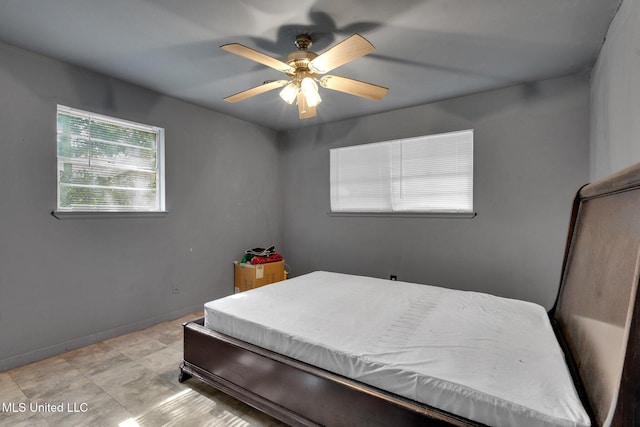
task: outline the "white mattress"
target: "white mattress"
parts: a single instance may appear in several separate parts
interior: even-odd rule
[[[430,286],[326,272],[315,272],[306,275],[217,300],[205,304],[205,326],[212,329],[327,370],[482,423],[494,426],[589,426],[590,421],[578,397],[544,308],[535,304],[478,293],[452,290]]]

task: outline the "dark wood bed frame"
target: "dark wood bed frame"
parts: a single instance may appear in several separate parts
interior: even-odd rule
[[[640,163],[605,179],[585,186],[578,193],[574,201],[557,300],[549,315],[584,404],[592,419],[592,426],[640,426],[640,407],[637,402],[640,395],[640,306],[637,294],[640,263]],[[331,373],[205,328],[201,318],[184,324],[184,359],[180,367],[180,382],[192,376],[290,425],[415,426],[477,426],[477,423]]]

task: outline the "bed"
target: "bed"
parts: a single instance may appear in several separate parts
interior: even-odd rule
[[[547,314],[533,304],[475,293],[462,293],[463,300],[441,288],[410,284],[408,297],[379,278],[370,294],[389,300],[384,292],[392,288],[395,298],[406,301],[400,318],[367,311],[368,304],[357,310],[340,308],[346,295],[314,291],[311,287],[296,297],[288,287],[301,284],[291,279],[282,284],[265,286],[268,297],[287,301],[258,310],[251,291],[206,304],[206,317],[184,324],[184,359],[180,367],[180,382],[193,376],[290,425],[519,425],[523,424],[622,426],[640,425],[640,411],[636,403],[640,392],[640,317],[636,294],[640,262],[640,163],[579,190],[574,201],[557,301]],[[465,324],[466,342],[476,344],[460,346],[454,353],[462,353],[451,378],[441,373],[450,357],[437,358],[445,343],[427,339],[424,348],[411,343],[408,355],[396,356],[394,346],[407,334],[396,327],[399,319],[422,338],[431,331],[445,340],[460,330],[437,330],[420,320],[420,313],[446,320],[438,325]],[[297,307],[305,294],[310,294],[329,324],[323,331],[308,318],[287,311]],[[367,341],[367,336],[339,336],[333,333],[347,322],[362,322],[362,331],[377,330],[377,348],[361,348],[359,340]],[[435,366],[435,374],[411,377],[404,369],[418,361]],[[317,272],[301,280],[339,283],[345,275]],[[487,362],[485,356],[496,345],[492,340],[504,334],[513,349],[497,347],[496,360]],[[407,365],[394,364],[384,376],[377,363],[391,353]],[[266,328],[252,337],[248,331],[257,320],[251,313],[266,317]],[[303,320],[290,331],[280,329],[285,314]],[[539,389],[526,404],[534,406],[522,410],[517,403],[524,391]],[[366,319],[347,320],[341,316],[344,311],[364,313]],[[474,371],[493,379],[487,391],[480,378],[471,378]],[[336,292],[363,293],[361,287],[337,286]],[[514,365],[525,364],[524,376],[514,377]],[[504,388],[515,391],[516,397],[499,395],[502,380]],[[486,332],[521,322],[520,329]],[[430,289],[431,295],[418,296],[416,287]],[[410,379],[427,384],[420,390],[412,385]],[[484,405],[483,401],[497,399],[498,405]],[[306,333],[312,341],[296,341]],[[547,378],[562,379],[559,383],[546,383]],[[565,411],[556,420],[554,411]],[[467,321],[451,321],[469,316]],[[323,351],[319,344],[329,344]],[[545,380],[536,382],[537,374]],[[530,372],[534,381],[525,376]]]

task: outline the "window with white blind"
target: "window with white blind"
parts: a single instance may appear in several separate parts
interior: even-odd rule
[[[330,150],[330,176],[331,212],[376,213],[418,213],[473,214],[473,129],[455,132],[340,148]]]
[[[164,212],[164,129],[145,125],[58,105],[57,114],[57,142],[58,186],[57,210],[62,212]]]

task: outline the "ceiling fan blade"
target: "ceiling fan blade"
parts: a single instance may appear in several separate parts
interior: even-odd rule
[[[287,64],[279,60],[253,49],[238,43],[233,43],[231,44],[227,44],[220,46],[221,49],[259,63],[288,74],[295,74],[295,69]]]
[[[334,90],[361,97],[376,101],[381,100],[388,93],[388,88],[348,78],[331,75],[326,75],[321,78],[320,81],[321,86]]]
[[[365,55],[374,51],[375,47],[366,39],[358,34],[354,34],[346,39],[330,48],[309,62],[309,67],[313,72],[321,74],[325,73],[355,59]]]
[[[278,80],[276,81],[267,82],[263,84],[246,90],[224,98],[224,100],[231,103],[235,103],[257,95],[268,91],[282,87],[290,82],[287,80]]]
[[[310,118],[316,116],[316,107],[309,106],[303,93],[300,91],[297,95],[297,101],[299,113],[299,118],[302,119]]]

